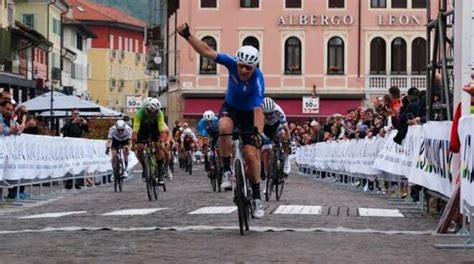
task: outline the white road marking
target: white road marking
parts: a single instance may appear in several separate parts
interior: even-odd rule
[[[193,211],[188,214],[229,214],[237,210],[237,207],[235,206],[211,206],[209,207],[203,207]]]
[[[19,219],[27,219],[46,218],[56,218],[69,215],[80,214],[86,213],[88,211],[75,211],[71,212],[62,212],[50,213],[46,213],[34,215],[27,216],[17,218]]]
[[[155,213],[155,212],[167,209],[168,208],[148,208],[146,209],[127,209],[115,211],[103,214],[101,215],[104,216],[116,216],[135,215],[145,215]]]
[[[152,226],[128,228],[104,227],[80,227],[76,226],[55,228],[49,227],[42,229],[5,230],[0,230],[0,234],[36,233],[53,232],[63,231],[64,232],[87,231],[104,231],[125,232],[148,231],[155,230],[170,231],[203,231],[226,230],[234,230],[237,232],[240,228],[237,226],[207,226],[166,226],[162,227]],[[407,230],[386,230],[364,229],[355,229],[342,227],[332,228],[303,228],[281,227],[259,226],[250,226],[250,231],[257,232],[302,232],[306,233],[311,232],[347,233],[360,234],[358,233],[367,234],[379,234],[392,235],[396,234],[413,235],[436,235],[436,231],[430,230],[409,231]]]
[[[272,213],[275,214],[291,214],[296,215],[294,214],[305,215],[320,215],[322,210],[322,206],[316,206],[296,205],[281,205]]]
[[[360,216],[373,217],[406,217],[397,209],[387,209],[367,208],[359,208],[359,214]]]

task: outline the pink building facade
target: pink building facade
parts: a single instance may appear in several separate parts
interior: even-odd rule
[[[260,51],[262,58],[259,66],[264,73],[266,86],[265,94],[274,98],[283,108],[290,119],[305,119],[309,117],[322,117],[337,113],[342,113],[365,102],[374,96],[386,93],[391,86],[398,85],[403,92],[411,87],[426,88],[425,69],[427,54],[426,30],[427,14],[426,0],[181,0],[177,12],[168,19],[169,30],[168,47],[176,49],[177,59],[169,65],[169,75],[176,75],[178,81],[169,87],[168,100],[168,114],[171,120],[185,118],[196,119],[208,108],[218,113],[226,89],[228,76],[226,68],[200,57],[184,40],[172,34],[175,26],[186,22],[190,25],[193,35],[201,39],[220,52],[233,54],[243,44],[256,46]],[[303,109],[304,97],[319,96],[319,112],[305,113]],[[432,18],[437,13],[438,7],[434,2],[430,7]]]

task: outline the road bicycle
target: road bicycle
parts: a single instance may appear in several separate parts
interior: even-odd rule
[[[252,208],[251,201],[252,193],[248,179],[245,176],[245,161],[242,154],[242,141],[241,137],[244,135],[255,135],[255,132],[239,132],[238,130],[234,130],[231,134],[221,134],[218,136],[228,136],[232,135],[233,141],[233,163],[232,161],[233,169],[233,177],[231,178],[233,194],[234,195],[233,200],[237,207],[239,223],[240,234],[244,236],[244,231],[249,231],[249,217],[252,216]]]
[[[159,166],[156,160],[155,153],[155,146],[153,141],[149,141],[145,143],[144,154],[144,171],[147,194],[149,201],[156,200],[158,199],[158,182],[163,182],[162,186],[164,191],[166,191],[166,186],[163,180],[164,174],[164,170],[163,163]]]
[[[222,176],[222,168],[220,163],[219,160],[217,152],[214,146],[210,146],[212,147],[207,151],[208,159],[209,167],[208,174],[210,179],[211,187],[214,192],[219,191],[217,192],[221,192]]]
[[[116,159],[115,164],[113,164],[114,185],[114,191],[117,192],[122,192],[123,184],[124,177],[123,176],[125,172],[125,168],[124,159],[123,155],[122,148],[120,148],[116,150]]]
[[[273,190],[275,190],[276,201],[279,201],[282,195],[286,178],[286,176],[284,173],[284,165],[287,154],[285,150],[287,146],[285,146],[283,141],[277,140],[274,143],[272,159],[268,173],[266,182],[265,197],[266,201],[270,200]]]

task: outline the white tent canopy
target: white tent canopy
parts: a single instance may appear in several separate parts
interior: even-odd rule
[[[89,101],[83,100],[78,97],[74,96],[69,96],[59,92],[53,92],[53,115],[57,117],[63,117],[70,114],[71,110],[75,108],[79,109],[81,111],[81,115],[85,116],[104,117],[109,116],[115,117],[124,115],[122,113],[113,110],[99,105]],[[28,111],[33,112],[41,112],[41,116],[48,117],[51,115],[51,93],[47,93],[34,98],[21,104],[27,107]]]

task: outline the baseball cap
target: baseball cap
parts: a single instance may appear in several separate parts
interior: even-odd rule
[[[314,120],[310,123],[310,125],[311,127],[319,125],[318,124],[318,122]]]

